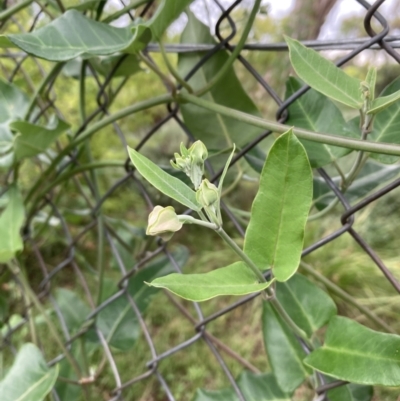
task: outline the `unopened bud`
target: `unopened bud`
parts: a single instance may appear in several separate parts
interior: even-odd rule
[[[201,183],[197,192],[196,193],[196,198],[199,203],[204,207],[212,206],[219,201],[219,192],[217,187],[206,179],[204,179]]]
[[[159,206],[155,206],[153,210],[149,215],[148,220],[148,224],[146,232],[147,235],[160,236],[164,241],[168,241],[172,237],[175,232],[180,230],[183,224],[178,218],[173,207],[172,206],[164,207]]]

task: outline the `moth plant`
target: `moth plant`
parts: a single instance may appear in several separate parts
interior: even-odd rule
[[[208,156],[207,147],[200,141],[194,142],[188,149],[182,144],[171,165],[189,176],[193,189],[179,179],[170,175],[135,150],[128,147],[130,159],[137,170],[147,181],[164,194],[190,209],[187,213],[178,215],[172,206],[155,206],[148,219],[147,235],[160,236],[166,242],[186,224],[196,224],[219,235],[236,254],[238,259],[235,263],[203,274],[171,274],[158,278],[147,284],[154,287],[163,288],[185,299],[199,302],[223,295],[242,295],[260,292],[264,296],[262,322],[266,349],[272,371],[271,384],[283,399],[289,399],[300,385],[307,380],[314,389],[337,379],[352,383],[328,391],[329,399],[344,401],[358,399],[369,401],[372,396],[372,385],[400,386],[400,336],[376,332],[348,318],[337,316],[337,309],[329,295],[297,271],[301,261],[305,228],[313,200],[313,178],[312,167],[320,167],[349,153],[349,149],[309,141],[302,131],[288,126],[286,132],[281,132],[270,149],[261,171],[258,191],[252,205],[249,223],[246,230],[243,249],[225,232],[221,212],[221,198],[224,179],[235,152],[235,145],[227,160],[218,184],[214,184],[204,177],[204,163]],[[317,131],[334,116],[332,123],[342,136],[355,137],[357,129],[360,140],[366,140],[372,131],[376,116],[400,98],[400,90],[383,97],[375,97],[376,69],[370,69],[364,81],[353,78],[314,51],[305,47],[296,40],[286,38],[293,68],[300,78],[315,91],[308,96],[322,96],[321,105],[328,111],[310,126],[303,122],[303,127]],[[346,174],[340,171],[342,192],[347,191],[371,154],[360,150],[350,171]],[[359,111],[360,117],[347,124],[335,106],[327,97]],[[287,97],[303,86],[302,82],[292,77],[288,82]],[[289,125],[295,118],[298,105],[294,103],[289,110]],[[318,330],[328,325],[323,346]],[[207,399],[219,400],[221,394],[209,392]],[[334,199],[322,213],[328,212],[336,203]],[[183,92],[179,95],[186,101],[192,97]],[[203,400],[199,392],[196,400]],[[212,110],[213,106],[202,104]],[[217,112],[225,111],[220,107]]]

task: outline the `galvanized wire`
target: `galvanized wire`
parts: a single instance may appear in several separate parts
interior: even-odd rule
[[[134,298],[127,291],[128,284],[145,265],[162,253],[167,257],[177,272],[181,274],[181,268],[166,244],[161,242],[152,252],[146,254],[132,266],[126,266],[116,244],[122,241],[101,215],[102,204],[116,192],[129,185],[136,185],[149,209],[153,207],[152,195],[144,187],[127,159],[123,176],[119,178],[100,197],[92,176],[87,172],[82,173],[91,193],[89,197],[75,180],[76,190],[81,196],[90,212],[90,221],[77,232],[73,233],[54,200],[55,193],[46,194],[39,204],[36,213],[45,208],[50,209],[52,215],[60,220],[63,233],[64,256],[56,266],[50,266],[37,240],[32,237],[28,224],[24,232],[26,243],[30,245],[41,271],[40,284],[36,286],[38,299],[49,301],[58,320],[67,350],[93,327],[103,350],[104,360],[110,370],[113,381],[112,388],[108,388],[113,400],[123,400],[127,389],[144,380],[154,376],[168,400],[176,400],[161,367],[160,362],[200,341],[204,343],[216,360],[239,399],[246,401],[218,348],[230,357],[238,353],[220,344],[207,330],[208,324],[254,300],[260,294],[254,294],[244,297],[230,305],[205,316],[200,305],[194,303],[194,316],[179,302],[167,295],[166,300],[193,324],[193,336],[162,351],[157,350],[152,337],[153,330],[143,316]],[[151,357],[142,367],[142,373],[123,382],[119,365],[107,340],[96,326],[96,318],[107,306],[120,299],[125,299],[139,322]],[[364,24],[368,38],[303,41],[305,45],[318,50],[332,50],[349,51],[336,65],[343,65],[365,50],[382,50],[399,63],[400,56],[396,50],[400,45],[400,36],[389,36],[390,28],[386,18],[378,12],[384,0],[375,1],[372,5],[363,0],[355,0],[366,10]],[[399,178],[356,203],[351,204],[326,171],[321,168],[317,170],[345,210],[339,220],[340,228],[304,249],[303,256],[308,255],[346,233],[351,235],[399,294],[400,284],[390,270],[366,241],[354,228],[356,213],[400,186]],[[120,278],[114,294],[101,302],[97,302],[83,273],[81,263],[77,257],[78,246],[87,235],[94,235],[103,229],[105,247],[116,263],[120,272]],[[231,42],[236,32],[236,25],[233,11],[242,4],[242,0],[235,0],[227,10],[218,1],[214,0],[215,4],[221,11],[221,15],[215,26],[215,34],[218,44],[166,44],[165,51],[173,53],[203,53],[202,58],[183,79],[188,80],[211,58],[222,49],[232,53],[235,47]],[[77,333],[71,334],[56,299],[53,295],[56,277],[66,268],[73,273],[75,282],[80,284],[91,309],[83,329]],[[287,108],[310,88],[305,86],[285,100],[279,97],[277,88],[273,88],[265,78],[265,71],[257,71],[247,59],[245,51],[271,52],[288,51],[285,43],[250,43],[245,45],[243,51],[237,58],[251,77],[257,81],[278,107],[276,118],[279,122],[284,122],[288,116]],[[85,120],[77,132],[78,136],[95,117],[108,114],[110,82],[119,63],[104,80],[92,68],[91,72],[98,85],[97,101],[98,107]],[[164,115],[137,145],[136,150],[142,149],[155,134],[170,120],[175,120],[192,142],[195,138],[179,115],[179,104],[168,104]],[[21,305],[24,310],[22,321],[12,328],[7,319],[7,329],[0,344],[3,349],[7,347],[16,354],[13,338],[17,332],[29,324],[31,304]],[[10,83],[22,67],[27,55],[20,52],[5,52],[1,57],[14,61],[15,67],[9,76]],[[272,133],[268,130],[243,147],[233,158],[230,167],[239,161],[253,148]],[[49,109],[61,113],[54,105],[56,100],[50,84],[43,104],[38,103],[44,114]],[[327,399],[326,392],[330,389],[347,383],[340,381],[327,384],[323,383],[317,390],[319,400]],[[240,235],[244,236],[244,228],[227,206],[223,205],[227,217],[233,224]],[[71,165],[78,165],[78,149],[68,156],[58,174]],[[124,147],[126,143],[124,133],[117,122],[112,126]],[[223,37],[220,29],[222,23],[227,21],[231,30],[229,36]],[[212,181],[216,182],[223,171],[214,172],[208,163],[207,167]],[[158,44],[150,44],[146,49],[147,54],[160,51]],[[66,355],[61,352],[48,363],[53,365],[64,359]],[[372,17],[382,26],[381,32],[375,32],[371,25]],[[46,7],[42,5],[29,30],[33,29],[41,13],[46,12]],[[145,17],[152,4],[150,0],[140,16]],[[61,400],[54,389],[54,397]],[[20,281],[15,277],[16,284],[21,286]],[[253,366],[246,361],[242,365]],[[128,10],[129,18],[134,18]],[[243,358],[237,355],[239,362]]]

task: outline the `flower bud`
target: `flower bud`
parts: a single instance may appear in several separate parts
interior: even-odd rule
[[[208,156],[208,152],[206,147],[203,142],[202,143],[199,139],[198,141],[194,142],[190,148],[188,150],[188,154],[192,156],[192,160],[196,163],[204,163]]]
[[[147,235],[160,236],[164,241],[168,241],[172,237],[175,232],[180,230],[183,224],[179,220],[172,205],[164,208],[160,206],[156,206],[153,210],[149,215],[148,220],[148,224],[146,232]]]
[[[196,193],[196,198],[199,203],[204,207],[212,206],[219,201],[219,192],[217,187],[206,179],[204,179],[201,183],[197,192]]]

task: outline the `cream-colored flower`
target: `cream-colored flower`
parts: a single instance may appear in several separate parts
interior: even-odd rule
[[[168,241],[172,237],[175,232],[180,230],[183,224],[178,218],[177,214],[172,206],[164,207],[160,206],[156,206],[153,210],[149,215],[148,220],[148,224],[146,232],[147,235],[160,236],[164,241]]]

